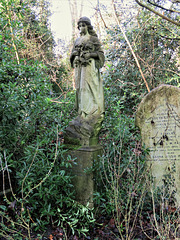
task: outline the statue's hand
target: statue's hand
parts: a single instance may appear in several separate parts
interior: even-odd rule
[[[72,52],[72,54],[75,58],[75,56],[79,56],[79,51],[76,51],[76,50]]]
[[[94,59],[98,58],[98,56],[96,52],[91,52],[89,53],[83,53],[83,56],[85,60],[87,60],[91,58],[95,58]]]
[[[87,60],[91,58],[91,53],[84,53],[83,56],[85,60]]]

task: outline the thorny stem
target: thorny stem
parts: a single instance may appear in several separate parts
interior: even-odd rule
[[[3,193],[7,200],[5,189],[5,185],[4,172],[5,170],[2,164],[1,155],[0,157],[0,161],[2,172],[3,177],[2,175],[3,179]]]
[[[40,183],[36,185],[31,189],[29,191],[26,195],[27,196],[23,197],[23,193],[24,189],[23,187],[25,180],[26,179],[32,165],[36,156],[38,148],[36,151],[30,166],[23,180],[22,187],[22,194],[21,211],[21,216],[16,215],[21,222],[22,220],[22,223],[15,222],[8,217],[4,215],[4,214],[0,212],[2,216],[12,223],[14,225],[18,225],[27,230],[28,234],[28,238],[29,240],[31,239],[30,230],[30,226],[25,220],[22,213],[23,213],[23,203],[24,201],[34,189],[40,186],[47,178],[50,174],[57,158],[57,156],[58,150],[57,152],[58,146],[58,125],[57,128],[57,134],[56,147],[54,160],[51,167],[46,175],[40,182]],[[3,167],[1,157],[0,158],[0,163],[3,174],[3,189],[4,195],[8,203],[10,204],[10,203],[6,196],[5,189],[4,173],[5,169],[7,169],[9,182],[11,191],[14,198],[19,202],[19,200],[18,200],[13,192],[13,189],[12,189],[10,176],[6,159],[6,155],[5,158],[6,168]],[[29,210],[28,213],[29,216],[33,223],[32,217],[31,219],[30,215]],[[7,234],[4,231],[4,234],[0,232],[1,235]],[[8,231],[13,231],[10,229],[8,229]],[[22,234],[16,231],[18,233],[23,236]],[[14,229],[13,232],[15,232]]]
[[[147,185],[147,179],[144,185],[144,187],[141,194],[141,197],[140,197],[138,205],[136,209],[136,213],[134,218],[132,227],[131,231],[130,235],[131,234],[134,228],[135,222],[137,218],[138,212],[139,209],[143,200],[143,199]]]
[[[0,235],[1,236],[5,238],[5,239],[12,240],[10,239],[15,240],[10,236],[3,230],[1,230]]]
[[[27,229],[27,227],[20,223],[16,222],[15,222],[10,218],[4,215],[5,214],[7,214],[0,211],[1,216],[2,216],[9,221],[14,225],[17,225],[22,227],[26,229]],[[20,219],[19,217],[18,219]]]
[[[2,163],[2,159],[0,156],[0,161],[1,167],[3,174],[3,193],[5,198],[9,205],[11,203],[8,199],[6,195],[5,184],[4,173],[6,168],[7,171],[8,177],[9,182],[10,190],[15,200],[18,201],[18,198],[17,200],[15,193],[14,195],[13,189],[11,184],[11,180],[10,176],[7,162],[6,157],[5,151],[4,153],[5,167],[5,168],[3,167]]]
[[[34,156],[30,165],[28,171],[27,171],[22,183],[22,199],[24,199],[24,183],[30,170],[32,166],[32,164],[33,164],[37,154],[38,148],[38,146],[35,152]]]
[[[29,191],[23,199],[24,201],[26,199],[33,190],[37,188],[48,178],[51,173],[52,169],[54,166],[55,162],[57,158],[57,156],[58,150],[57,152],[58,146],[58,125],[57,128],[57,132],[56,147],[54,161],[52,162],[52,166],[51,167],[46,175],[39,183],[29,190]]]
[[[159,228],[156,217],[156,213],[155,206],[154,195],[153,190],[151,185],[152,202],[153,206],[153,214],[156,228],[156,230],[161,240],[161,235],[159,231]]]
[[[6,14],[8,21],[9,26],[11,34],[11,38],[13,47],[14,48],[17,61],[18,65],[20,64],[19,56],[18,53],[16,45],[14,39],[14,35],[12,26],[11,21],[10,10],[8,4],[8,2],[6,6],[7,10],[7,14]]]

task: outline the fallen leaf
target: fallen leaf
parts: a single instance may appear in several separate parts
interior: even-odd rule
[[[115,221],[112,217],[109,222],[109,227],[111,228],[115,228]]]
[[[134,192],[132,192],[131,195],[134,196],[139,196]]]
[[[53,240],[53,236],[51,234],[49,237],[50,240]]]

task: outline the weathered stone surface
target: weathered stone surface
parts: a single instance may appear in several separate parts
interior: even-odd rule
[[[71,65],[74,69],[75,75],[76,101],[75,106],[78,113],[77,117],[71,121],[65,130],[64,135],[64,140],[65,146],[68,150],[73,145],[79,149],[68,151],[68,154],[77,159],[77,165],[73,167],[72,172],[74,179],[74,186],[76,193],[76,200],[85,205],[89,202],[91,208],[93,205],[93,193],[94,187],[93,176],[93,172],[86,173],[84,170],[93,166],[93,161],[98,159],[98,155],[102,153],[102,149],[98,144],[98,138],[104,116],[104,99],[103,86],[100,72],[100,68],[103,66],[105,58],[100,42],[91,24],[90,18],[83,17],[78,20],[78,28],[80,33],[80,37],[76,39],[72,51],[70,58]]]
[[[65,131],[65,143],[72,144],[76,143],[77,145],[88,146],[96,145],[98,141],[98,135],[101,128],[101,124],[104,118],[104,98],[103,85],[100,72],[100,69],[103,65],[105,60],[103,51],[101,47],[101,44],[95,32],[91,23],[90,19],[86,17],[81,17],[78,22],[78,27],[80,35],[76,40],[73,47],[70,58],[71,65],[74,69],[75,75],[76,101],[75,105],[78,115],[75,119],[71,121],[69,125]]]
[[[90,208],[94,207],[93,206],[93,196],[94,188],[93,173],[92,169],[94,161],[97,161],[99,157],[102,153],[102,148],[101,146],[97,146],[95,147],[84,147],[77,150],[72,150],[67,152],[67,155],[69,155],[73,158],[76,158],[76,165],[73,165],[72,171],[73,179],[73,183],[75,190],[75,192],[76,200],[82,204],[86,206],[88,203]]]
[[[171,190],[175,190],[176,192],[175,196],[178,204],[180,207],[180,89],[176,87],[168,85],[162,85],[148,93],[145,97],[140,104],[136,114],[136,124],[139,128],[141,132],[142,140],[146,147],[150,149],[150,154],[148,164],[150,164],[152,168],[152,174],[155,178],[155,182],[157,186],[163,186],[163,180],[168,174],[172,174],[172,186]]]
[[[80,33],[80,37],[76,39],[72,51],[70,58],[71,65],[75,70],[75,77],[76,99],[76,108],[78,112],[78,115],[85,119],[89,115],[100,115],[104,113],[104,97],[102,81],[99,70],[104,64],[104,54],[102,49],[101,44],[95,32],[91,23],[90,19],[86,17],[81,17],[78,22],[78,28]]]
[[[70,122],[68,127],[67,127],[64,135],[65,143],[68,144],[72,144],[82,146],[94,146],[98,144],[98,138],[102,123],[103,119],[103,114],[102,116],[96,115],[92,115],[85,119],[80,116],[79,116]]]

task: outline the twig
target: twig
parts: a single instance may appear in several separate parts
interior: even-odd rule
[[[18,53],[16,45],[14,39],[14,35],[12,26],[11,21],[10,10],[7,2],[6,9],[7,7],[7,12],[6,17],[7,15],[8,22],[10,29],[12,42],[13,48],[14,48],[17,61],[18,65],[20,64],[19,56]]]
[[[180,26],[180,23],[175,21],[171,19],[156,11],[152,8],[137,0],[135,0],[140,6],[145,8],[157,15],[162,18],[178,26]]]
[[[98,0],[97,7],[97,12],[99,12],[100,17],[103,23],[105,28],[108,29],[108,28],[102,15],[99,5],[99,0]]]
[[[115,7],[114,0],[112,0],[113,10],[114,8],[114,14],[117,22],[126,41],[134,58],[138,67],[142,77],[145,83],[146,87],[148,91],[149,93],[150,91],[150,90],[147,82],[142,71],[141,67],[137,58],[131,45],[126,35],[124,30],[121,25],[119,19],[118,19]]]
[[[151,5],[155,5],[154,6],[162,9],[166,11],[179,13],[179,11],[176,11],[172,9],[168,9],[154,3],[149,0],[147,2],[151,4]]]
[[[54,166],[55,162],[57,158],[57,154],[58,150],[57,152],[58,146],[58,125],[57,128],[57,132],[56,147],[54,161],[53,160],[52,165],[45,177],[37,184],[32,188],[29,190],[29,191],[23,199],[24,200],[27,198],[32,191],[40,186],[49,176]]]
[[[22,190],[22,200],[24,198],[23,194],[24,196],[24,183],[30,170],[32,166],[32,164],[33,164],[37,154],[38,148],[38,146],[35,152],[34,156],[28,170],[26,173],[26,174],[22,182],[22,188],[21,186]]]
[[[158,223],[156,217],[156,211],[155,206],[154,195],[153,190],[151,185],[152,202],[153,206],[153,213],[155,225],[156,226],[156,230],[161,240],[162,237],[159,231],[159,228]]]

